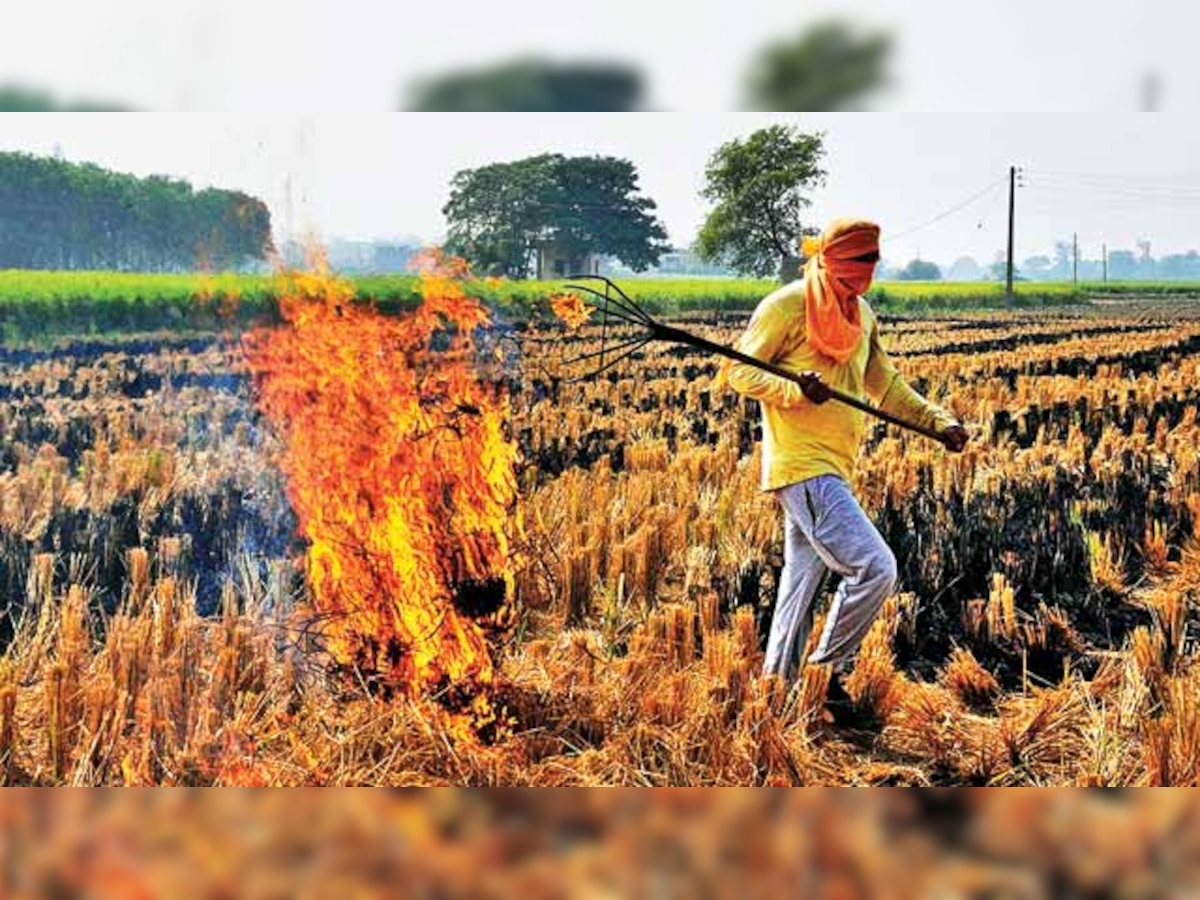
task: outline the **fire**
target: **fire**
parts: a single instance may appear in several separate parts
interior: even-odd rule
[[[554,295],[550,299],[550,303],[553,313],[572,330],[576,330],[586,323],[595,310],[589,306],[576,294],[568,292]]]
[[[395,319],[354,301],[352,286],[323,272],[285,275],[280,308],[283,326],[247,336],[248,354],[261,409],[284,439],[282,465],[288,477],[289,496],[308,544],[306,574],[334,662],[386,695],[433,696],[460,721],[480,731],[497,725],[489,693],[497,678],[489,643],[503,628],[511,609],[515,560],[511,537],[520,530],[515,472],[516,448],[507,434],[508,397],[502,389],[485,381],[475,366],[474,332],[490,323],[487,308],[463,292],[464,265],[432,253],[422,260],[420,283],[423,302],[415,312]]]

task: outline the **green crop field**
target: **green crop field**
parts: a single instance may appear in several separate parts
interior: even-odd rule
[[[272,275],[0,270],[0,337],[9,342],[57,334],[94,334],[148,330],[210,330],[272,316],[279,283]],[[618,282],[645,307],[659,314],[708,310],[749,311],[778,284],[774,280],[626,278]],[[869,296],[880,310],[899,312],[995,308],[1005,305],[1003,286],[995,282],[891,282],[877,282]],[[1079,303],[1098,295],[1200,296],[1200,284],[1164,282],[1111,283],[1074,286],[1066,283],[1018,282],[1014,304],[1021,307]],[[489,279],[473,283],[470,290],[504,313],[520,318],[545,310],[547,297],[566,289],[565,281],[509,281]],[[414,274],[352,277],[360,299],[373,301],[385,309],[405,309],[418,302],[417,280]]]

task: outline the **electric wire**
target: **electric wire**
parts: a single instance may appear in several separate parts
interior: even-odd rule
[[[1009,176],[1005,175],[932,217],[918,224],[884,236],[887,241],[894,242],[933,225],[966,208],[984,197],[993,191],[1007,180]]]

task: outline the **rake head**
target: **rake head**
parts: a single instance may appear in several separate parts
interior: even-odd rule
[[[614,282],[605,276],[584,274],[569,276],[567,288],[594,298],[600,329],[600,349],[574,356],[567,364],[574,367],[596,361],[577,377],[582,380],[596,377],[635,353],[649,343],[661,337],[661,325]]]
[[[609,278],[599,275],[581,274],[569,276],[566,287],[577,299],[575,305],[568,305],[554,310],[568,325],[577,327],[586,323],[592,328],[599,327],[599,346],[595,347],[590,334],[582,352],[562,356],[554,360],[567,375],[566,384],[593,379],[611,369],[655,340],[663,339],[665,328]],[[526,336],[521,341],[564,347],[562,337]],[[586,305],[579,303],[583,298],[590,302]]]

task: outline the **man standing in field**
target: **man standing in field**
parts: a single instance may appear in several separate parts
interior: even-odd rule
[[[742,352],[805,376],[803,386],[739,362],[729,367],[728,382],[737,392],[760,401],[763,416],[762,487],[776,494],[784,510],[784,562],[763,671],[791,682],[798,674],[813,622],[813,602],[829,570],[842,576],[817,647],[807,661],[831,666],[827,704],[836,718],[854,708],[841,682],[875,616],[896,585],[896,558],[854,497],[849,485],[865,424],[865,413],[840,403],[827,403],[830,387],[859,398],[866,394],[886,412],[938,431],[948,449],[959,453],[969,438],[955,418],[914,391],[898,373],[880,343],[877,319],[862,295],[868,290],[879,255],[879,226],[866,220],[840,219],[831,224],[818,242],[806,242],[804,276],[769,295],[758,306],[737,346]]]

